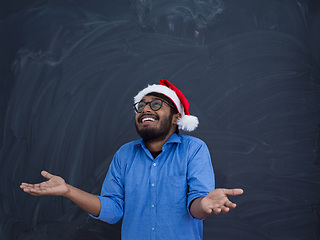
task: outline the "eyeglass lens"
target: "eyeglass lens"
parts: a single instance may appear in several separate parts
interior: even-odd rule
[[[150,108],[154,111],[155,111],[159,110],[162,106],[162,101],[158,99],[155,99],[150,102],[139,102],[137,105],[137,112],[142,112],[146,105],[149,104]]]

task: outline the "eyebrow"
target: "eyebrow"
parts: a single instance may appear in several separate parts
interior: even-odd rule
[[[153,98],[150,100],[157,100],[155,99],[160,100],[167,101],[165,100],[155,96],[149,96]],[[140,102],[145,101],[145,100],[143,97],[140,101]]]

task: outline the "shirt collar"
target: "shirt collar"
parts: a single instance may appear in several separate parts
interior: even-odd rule
[[[167,144],[176,143],[180,143],[181,141],[180,136],[178,135],[179,134],[173,133],[169,138],[165,144],[164,145],[164,149]],[[138,139],[135,145],[137,145],[135,146],[139,145],[143,148],[146,148],[145,141],[144,143],[143,139],[139,139],[139,141]]]
[[[180,143],[181,141],[180,136],[178,134],[174,133],[170,136],[170,137],[165,144],[165,145],[169,143]]]

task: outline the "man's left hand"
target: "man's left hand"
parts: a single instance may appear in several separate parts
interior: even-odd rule
[[[232,202],[228,199],[228,196],[234,196],[243,194],[243,190],[241,189],[228,189],[218,188],[220,189],[215,189],[211,191],[208,195],[201,200],[201,204],[203,209],[206,213],[210,215],[214,213],[217,215],[221,213],[226,213],[235,208],[236,204]]]
[[[228,189],[218,188],[220,189],[215,189],[210,192],[206,197],[202,197],[195,199],[192,203],[190,207],[190,211],[192,215],[196,218],[202,219],[208,217],[213,214],[213,213],[217,215],[221,213],[226,213],[235,208],[236,204],[232,202],[228,199],[228,196],[234,196],[243,194],[243,190],[241,189]]]

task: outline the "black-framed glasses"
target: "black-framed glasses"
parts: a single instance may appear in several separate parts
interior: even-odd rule
[[[174,108],[176,108],[169,103],[164,100],[160,99],[153,99],[152,101],[148,102],[141,101],[134,104],[134,108],[137,113],[141,113],[148,104],[153,111],[157,111],[158,110],[162,107],[163,103],[165,103],[171,107]]]

